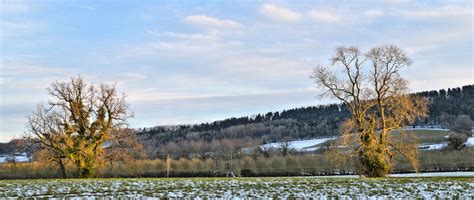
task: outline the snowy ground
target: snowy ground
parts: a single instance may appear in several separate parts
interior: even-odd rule
[[[440,143],[425,144],[421,144],[419,145],[419,149],[424,150],[439,150],[444,148],[448,146],[448,142],[444,142]],[[466,146],[470,147],[474,147],[474,137],[470,137],[465,143]]]
[[[327,138],[323,138],[306,140],[302,140],[290,141],[290,148],[291,148],[298,151],[313,151],[318,149],[318,147],[314,147],[314,146],[325,142],[331,140],[336,139],[336,137],[329,137]],[[270,143],[262,145],[261,147],[266,148],[280,148],[282,144],[281,142],[277,142],[273,143]]]
[[[465,142],[466,146],[474,147],[474,137],[469,137],[466,143]]]
[[[418,127],[407,127],[399,129],[400,130],[412,130],[410,131],[417,130],[423,130],[440,131],[450,131],[450,129],[445,128],[437,126],[425,126],[421,127],[417,126]]]
[[[474,177],[474,171],[469,171],[465,172],[438,172],[420,173],[415,173],[397,174],[392,174],[388,176],[393,177]]]
[[[14,159],[15,162],[29,162],[30,160],[30,158],[25,154],[27,153],[20,153],[22,154],[18,154],[14,155],[15,156],[1,154],[0,157],[0,164],[3,163],[10,161]]]
[[[421,150],[439,150],[444,148],[448,146],[448,142],[444,142],[442,143],[426,144],[421,144],[417,147]]]
[[[329,138],[324,138],[305,140],[300,140],[290,141],[290,147],[295,150],[300,151],[314,151],[319,149],[319,147],[313,147],[316,145],[323,143],[327,141],[336,139],[338,137],[327,137]],[[419,149],[422,150],[439,150],[444,148],[448,146],[448,142],[446,141],[447,142],[435,143],[423,143],[419,145]],[[261,148],[274,148],[276,149],[281,148],[282,143],[280,142],[276,142],[274,143],[270,143],[262,145],[261,144]],[[474,147],[474,137],[470,137],[466,143],[465,144],[470,147]]]
[[[381,179],[312,177],[281,177],[279,178],[201,178],[159,179],[87,179],[45,180],[22,180],[0,181],[0,198],[16,197],[43,198],[63,198],[68,199],[112,197],[125,197],[159,199],[164,198],[207,199],[286,199],[290,198],[307,199],[332,199],[336,198],[349,199],[410,199],[421,198],[428,199],[457,197],[463,199],[474,199],[474,177],[460,178],[439,177],[431,178],[389,178]]]

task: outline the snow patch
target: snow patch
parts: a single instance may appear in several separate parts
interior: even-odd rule
[[[8,155],[0,155],[0,164],[3,163],[9,162],[9,161],[22,162],[30,162],[31,158],[32,157],[28,157],[26,153],[20,153],[20,154]]]
[[[448,143],[443,143],[429,144],[423,143],[425,144],[421,144],[417,147],[421,150],[439,150],[444,148],[448,146]]]
[[[314,147],[314,146],[325,142],[331,140],[336,139],[336,137],[330,137],[328,138],[321,138],[317,139],[303,140],[289,141],[290,148],[291,148],[298,151],[313,151],[319,149],[319,147]],[[261,148],[273,148],[278,149],[282,147],[282,143],[280,142],[276,142],[274,143],[270,143],[262,145],[261,144]]]
[[[468,171],[466,172],[438,172],[420,173],[415,173],[397,174],[391,174],[388,176],[393,177],[474,177],[474,172],[472,171]]]
[[[444,128],[440,126],[418,126],[414,127],[407,127],[399,129],[400,130],[422,130],[439,131],[450,131],[450,129]]]
[[[470,147],[474,147],[474,137],[469,137],[465,144],[465,145]]]

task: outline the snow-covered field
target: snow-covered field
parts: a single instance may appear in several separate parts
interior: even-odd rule
[[[16,162],[29,162],[30,160],[30,158],[25,154],[27,153],[20,153],[22,154],[17,154],[13,156],[9,155],[0,155],[0,164],[3,163],[14,160]]]
[[[443,143],[425,144],[421,144],[417,147],[421,150],[439,150],[444,148],[448,146],[448,143],[447,142],[443,142]]]
[[[400,130],[409,130],[413,131],[416,130],[421,130],[438,131],[450,131],[450,129],[445,128],[437,126],[424,126],[422,127],[418,126],[416,127],[407,127],[399,129]]]
[[[311,139],[307,140],[303,140],[289,141],[290,148],[291,148],[298,151],[313,151],[318,149],[318,147],[314,147],[314,146],[325,142],[331,140],[336,139],[336,137],[329,137],[327,138]],[[262,145],[261,147],[266,148],[275,148],[277,149],[281,147],[282,143],[280,142],[276,142],[274,143],[270,143]]]
[[[314,151],[319,149],[319,147],[315,147],[313,146],[318,145],[327,141],[337,139],[337,137],[329,137],[327,138],[312,139],[306,140],[301,140],[289,141],[290,148],[291,148],[297,151]],[[419,149],[422,150],[439,150],[444,148],[448,146],[448,142],[446,141],[447,142],[435,143],[424,143],[419,145]],[[276,149],[281,148],[282,143],[280,142],[273,142],[275,143],[270,143],[262,145],[261,144],[261,148],[274,148]],[[474,147],[474,137],[470,137],[466,143],[465,144],[470,147]]]
[[[469,137],[466,143],[465,142],[466,146],[474,147],[474,137]]]
[[[441,142],[443,143],[438,143],[424,144],[420,144],[419,147],[420,150],[439,150],[447,147],[448,146],[448,142]],[[470,147],[474,147],[474,137],[470,137],[465,143],[466,146]]]
[[[59,198],[77,198],[126,197],[155,199],[166,198],[207,199],[286,199],[290,198],[319,199],[347,198],[356,199],[406,199],[423,198],[428,199],[457,197],[463,199],[472,199],[474,195],[474,178],[451,178],[447,177],[439,178],[394,178],[378,179],[311,177],[281,177],[279,178],[201,178],[159,179],[92,179],[48,180],[20,180],[0,181],[0,197]]]
[[[388,176],[393,177],[474,177],[474,171],[469,171],[465,172],[437,172],[419,173],[414,173],[396,174],[392,174]]]

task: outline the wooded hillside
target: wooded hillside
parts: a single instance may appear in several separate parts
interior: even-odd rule
[[[285,139],[294,139],[313,138],[337,135],[339,134],[339,126],[350,114],[347,108],[341,104],[326,105],[298,108],[274,112],[269,112],[265,114],[258,114],[252,117],[247,116],[236,118],[231,118],[219,121],[194,125],[164,126],[158,126],[151,128],[144,128],[139,130],[137,134],[144,143],[153,146],[170,143],[170,142],[195,141],[211,142],[215,140],[245,138],[270,142]],[[430,100],[429,115],[426,119],[417,120],[413,125],[440,125],[446,127],[454,120],[457,115],[468,115],[474,120],[474,85],[468,85],[460,87],[420,92],[411,94],[428,98]]]

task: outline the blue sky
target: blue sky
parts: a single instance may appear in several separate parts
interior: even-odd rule
[[[26,117],[32,112],[38,103],[47,102],[46,88],[55,80],[66,80],[81,73],[88,81],[116,83],[119,90],[125,92],[136,117],[130,121],[131,128],[167,124],[196,123],[304,106],[319,105],[329,101],[316,98],[318,93],[309,77],[314,66],[320,63],[326,64],[334,49],[340,45],[356,45],[365,50],[380,44],[394,44],[404,49],[414,61],[414,65],[402,73],[410,82],[410,91],[417,91],[453,87],[474,83],[473,54],[473,10],[471,1],[420,1],[400,0],[378,1],[150,1],[64,1],[55,0],[34,1],[0,1],[0,141],[7,141],[24,133]]]

